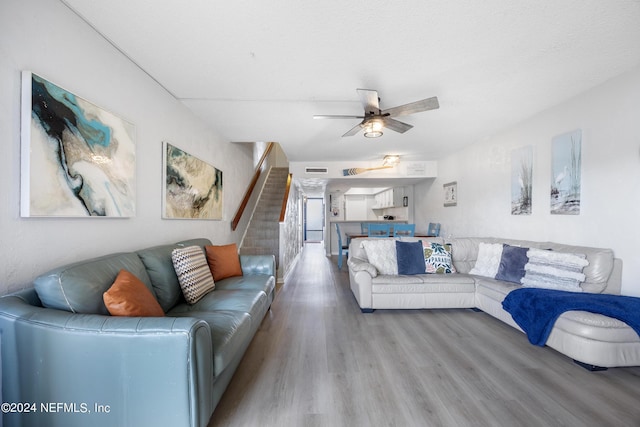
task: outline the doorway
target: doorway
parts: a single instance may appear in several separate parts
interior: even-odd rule
[[[304,241],[310,243],[319,242],[323,241],[324,221],[324,202],[323,198],[307,198],[305,202],[304,211]]]

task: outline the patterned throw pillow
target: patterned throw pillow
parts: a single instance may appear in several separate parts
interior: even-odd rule
[[[524,266],[525,274],[521,281],[524,287],[532,287],[561,290],[576,292],[583,292],[581,284],[586,278],[582,271],[589,263],[584,254],[565,253],[536,249],[529,249],[527,253],[529,262]]]
[[[376,238],[375,239],[363,240],[361,245],[365,250],[369,263],[373,265],[378,270],[379,274],[386,275],[398,275],[397,255],[396,252],[395,240],[392,239]]]
[[[172,251],[172,260],[184,297],[189,304],[194,304],[207,294],[215,289],[215,284],[204,253],[201,247],[197,246],[190,246],[183,248],[177,248]]]
[[[455,267],[453,265],[451,253],[451,245],[443,245],[439,243],[423,241],[424,254],[426,269],[426,273],[432,273],[443,274],[456,273]]]

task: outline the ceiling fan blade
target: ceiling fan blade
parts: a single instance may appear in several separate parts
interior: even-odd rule
[[[406,115],[429,110],[438,109],[439,107],[439,103],[437,97],[430,97],[432,98],[425,99],[407,104],[395,107],[382,111],[382,115],[387,115],[391,117]]]
[[[357,89],[357,91],[364,109],[365,114],[375,114],[379,113],[379,100],[377,91],[373,90],[363,89]]]
[[[353,136],[357,134],[363,127],[363,123],[361,123],[357,125],[344,134],[343,133],[342,137]]]
[[[313,118],[316,119],[364,119],[364,116],[360,116],[342,115],[314,115]]]
[[[384,127],[390,129],[399,133],[403,133],[411,129],[414,126],[393,119],[389,117],[382,117],[382,121],[384,125]]]

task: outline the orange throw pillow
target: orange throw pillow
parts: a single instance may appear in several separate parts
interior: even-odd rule
[[[238,253],[237,246],[234,242],[233,244],[217,246],[205,246],[207,261],[212,274],[215,281],[230,277],[239,276],[243,276]]]
[[[164,317],[163,310],[150,290],[133,274],[122,268],[113,284],[103,295],[104,302],[109,312],[113,316],[146,317]]]

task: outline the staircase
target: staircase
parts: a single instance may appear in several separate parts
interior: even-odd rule
[[[265,183],[264,188],[248,226],[246,234],[242,242],[239,252],[244,255],[258,255],[271,254],[275,256],[276,260],[276,266],[279,266],[279,220],[289,172],[287,168],[272,168]]]

